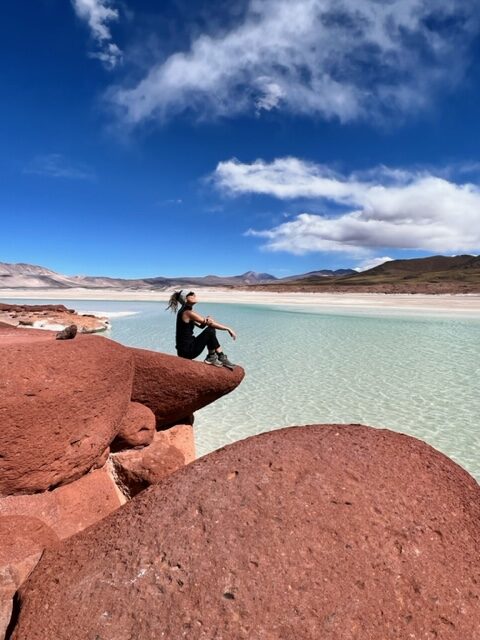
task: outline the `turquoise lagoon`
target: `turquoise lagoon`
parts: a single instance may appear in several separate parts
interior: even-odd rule
[[[480,320],[455,317],[403,316],[378,312],[353,312],[319,309],[259,305],[206,303],[196,306],[200,313],[209,314],[238,331],[238,339],[234,343],[224,331],[218,333],[227,355],[246,369],[246,378],[235,391],[196,413],[195,434],[198,455],[203,455],[226,444],[261,432],[286,426],[319,423],[358,423],[387,428],[409,434],[426,441],[455,460],[480,480]],[[84,312],[108,313],[112,320],[111,338],[127,345],[174,353],[174,316],[164,311],[165,303],[151,302],[69,301],[63,303]]]

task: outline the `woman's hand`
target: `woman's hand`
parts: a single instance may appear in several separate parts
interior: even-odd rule
[[[236,340],[236,334],[231,328],[227,328],[227,331],[233,340]]]

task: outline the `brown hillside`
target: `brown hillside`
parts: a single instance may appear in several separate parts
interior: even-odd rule
[[[480,274],[480,256],[463,255],[454,257],[438,256],[405,260],[396,260],[384,263],[369,270],[356,275],[356,277],[360,276],[383,275],[381,276],[401,277],[409,275],[414,276],[422,276],[429,273],[436,273],[447,272],[454,273],[466,269],[476,269]]]
[[[315,276],[280,284],[274,283],[251,288],[273,291],[366,292],[401,293],[480,293],[480,256],[463,255],[454,257],[438,256],[407,260],[396,260],[385,263],[367,271],[337,278],[334,281]]]

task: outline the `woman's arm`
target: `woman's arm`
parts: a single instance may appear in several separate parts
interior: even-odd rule
[[[212,318],[208,316],[207,315],[206,322],[207,325],[219,330],[223,330],[227,331],[234,341],[236,338],[236,333],[229,327],[225,325],[223,325],[219,323]]]
[[[236,334],[230,327],[221,324],[217,322],[209,316],[203,317],[197,313],[192,310],[189,310],[184,312],[183,316],[185,316],[193,321],[197,326],[201,327],[210,326],[216,329],[221,330],[227,331],[234,341],[236,338]]]
[[[207,326],[207,318],[202,317],[202,316],[195,312],[191,310],[186,310],[182,315],[182,320],[186,321],[185,320],[185,318],[188,318],[188,320],[192,320],[196,326],[200,327],[204,328],[203,327]]]

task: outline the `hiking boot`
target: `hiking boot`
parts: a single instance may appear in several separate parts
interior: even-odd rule
[[[204,361],[205,364],[221,367],[224,365],[220,361],[216,353],[212,354],[209,354],[205,360]]]
[[[233,369],[236,365],[229,360],[226,354],[223,353],[219,355],[218,354],[217,358],[221,364],[221,365],[226,367],[230,369]]]

